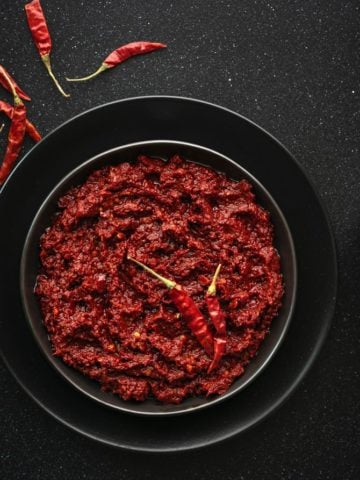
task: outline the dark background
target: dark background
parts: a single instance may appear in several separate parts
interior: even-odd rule
[[[53,68],[71,99],[62,98],[46,75],[29,34],[23,10],[24,0],[1,0],[0,60],[34,100],[28,106],[29,115],[44,135],[74,115],[87,109],[112,100],[140,95],[163,94],[188,96],[213,102],[237,111],[260,124],[288,147],[310,175],[328,210],[337,243],[340,276],[337,309],[330,333],[313,368],[292,397],[276,413],[249,432],[217,446],[184,454],[153,455],[131,454],[97,444],[69,430],[44,413],[22,390],[2,364],[1,369],[1,478],[6,479],[161,479],[237,480],[244,479],[360,479],[359,439],[360,420],[359,341],[359,303],[360,269],[359,265],[360,173],[359,142],[360,9],[358,1],[320,0],[271,0],[173,0],[82,0],[42,0],[53,39]],[[133,40],[150,40],[168,43],[168,50],[137,58],[86,84],[66,84],[65,75],[82,76],[92,72],[113,48]],[[4,148],[6,135],[0,134],[0,148]],[[1,98],[11,99],[6,93],[1,92]]]

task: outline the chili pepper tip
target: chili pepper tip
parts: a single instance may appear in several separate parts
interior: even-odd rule
[[[210,373],[218,367],[219,363],[225,352],[226,348],[226,339],[221,337],[215,337],[214,340],[214,357],[209,367],[207,372],[208,374]]]

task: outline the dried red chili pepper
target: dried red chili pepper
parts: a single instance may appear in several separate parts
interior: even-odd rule
[[[142,263],[130,257],[127,258],[141,267],[163,283],[170,291],[171,298],[175,305],[186,322],[189,328],[203,347],[209,356],[213,354],[213,336],[209,327],[205,319],[193,300],[183,288],[175,282],[160,275],[153,270]]]
[[[65,93],[53,73],[50,60],[50,55],[52,47],[52,42],[45,17],[39,0],[33,0],[33,1],[25,5],[25,9],[28,23],[32,36],[41,58],[50,76],[61,93],[65,97],[69,97],[69,94]]]
[[[15,87],[12,83],[10,78],[5,73],[4,77],[13,94],[14,100],[14,107],[11,124],[8,136],[8,143],[3,161],[0,167],[0,185],[5,181],[11,170],[19,154],[25,134],[26,118],[26,107],[16,92]]]
[[[149,53],[159,49],[166,48],[166,44],[152,42],[138,41],[139,42],[134,42],[121,46],[108,55],[101,65],[97,71],[90,75],[82,78],[66,78],[67,81],[72,82],[86,81],[95,77],[99,74],[104,71],[112,68],[132,57],[138,55]]]
[[[218,299],[216,295],[216,283],[221,267],[220,263],[216,270],[211,283],[207,291],[206,298],[206,302],[209,314],[213,324],[217,332],[222,335],[226,335],[226,326],[224,313],[222,312],[220,304]]]
[[[26,133],[36,142],[40,141],[42,137],[41,136],[41,135],[34,125],[27,118],[26,121]],[[0,112],[2,112],[6,115],[7,115],[11,120],[13,115],[14,107],[8,103],[0,100]]]
[[[214,353],[212,362],[209,367],[208,372],[209,373],[217,368],[226,350],[226,327],[225,316],[221,308],[220,303],[216,295],[216,283],[221,267],[220,263],[216,270],[211,283],[207,291],[206,298],[206,302],[209,314],[213,324],[218,334],[214,338]]]
[[[18,85],[13,78],[5,68],[1,65],[0,66],[0,85],[10,92],[13,92],[10,88],[7,80],[6,77],[10,80],[15,89],[15,90],[19,97],[23,99],[24,100],[30,101],[31,99]]]

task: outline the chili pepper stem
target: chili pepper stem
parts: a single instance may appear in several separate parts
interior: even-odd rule
[[[175,282],[160,275],[153,270],[142,263],[128,256],[127,259],[135,263],[139,266],[141,267],[156,278],[163,283],[164,283],[167,288],[172,289],[176,287],[177,286],[176,282]]]
[[[104,71],[110,68],[110,67],[103,63],[99,68],[99,69],[92,74],[88,76],[80,78],[67,78],[65,79],[69,82],[81,82],[89,80],[96,77],[98,75]]]
[[[217,267],[211,283],[207,291],[207,295],[215,295],[216,293],[216,282],[221,268],[221,264],[220,263]]]
[[[0,127],[0,133],[1,133],[5,126],[5,125],[3,122]]]
[[[65,93],[58,81],[53,73],[51,65],[50,58],[49,54],[45,54],[47,55],[42,55],[41,58],[48,72],[48,73],[54,82],[56,86],[60,92],[64,97],[70,97],[70,94]]]

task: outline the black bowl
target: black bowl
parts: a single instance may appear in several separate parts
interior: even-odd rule
[[[62,179],[43,202],[32,223],[26,239],[21,260],[20,283],[21,294],[25,313],[34,336],[42,352],[53,367],[69,382],[76,388],[94,400],[114,409],[141,415],[174,415],[192,412],[218,403],[241,391],[261,373],[274,355],[284,337],[290,322],[295,303],[297,279],[296,257],[292,237],[286,221],[280,209],[270,194],[256,178],[232,160],[219,153],[204,147],[184,142],[155,140],[135,143],[111,149],[92,158],[75,169]],[[275,230],[275,244],[280,254],[285,286],[285,293],[281,310],[272,323],[271,330],[261,346],[257,355],[250,363],[241,377],[237,379],[226,393],[214,398],[194,397],[186,399],[179,405],[164,405],[155,400],[148,400],[141,403],[124,401],[119,397],[101,390],[98,383],[89,379],[53,356],[50,342],[44,326],[39,303],[34,293],[36,277],[40,269],[39,256],[40,237],[47,226],[51,224],[52,217],[57,210],[57,201],[70,187],[83,183],[92,171],[107,165],[134,160],[140,153],[165,159],[175,154],[179,154],[188,160],[211,167],[236,180],[247,179],[252,183],[257,199],[262,206],[269,211]]]

